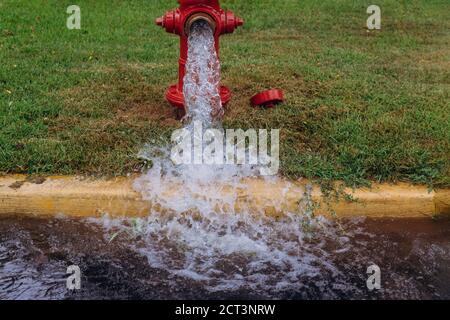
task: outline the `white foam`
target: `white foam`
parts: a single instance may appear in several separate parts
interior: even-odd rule
[[[234,211],[238,190],[246,187],[241,182],[243,178],[257,175],[258,171],[251,166],[239,165],[174,165],[169,159],[169,149],[148,147],[140,155],[153,162],[153,166],[148,172],[137,179],[134,186],[152,205],[152,210],[143,222],[145,227],[142,233],[145,245],[137,249],[147,257],[150,265],[168,270],[171,274],[202,282],[210,291],[233,290],[248,286],[257,292],[269,286],[283,291],[297,285],[302,276],[314,277],[324,268],[333,273],[337,272],[332,265],[322,262],[322,256],[326,255],[320,248],[320,242],[308,247],[304,239],[310,239],[310,233],[303,232],[303,226],[307,224],[309,229],[314,230],[329,222],[314,219],[309,209],[310,205],[303,200],[298,210],[306,213],[293,212],[278,220],[266,217],[263,211],[258,215]],[[211,29],[205,24],[195,25],[189,39],[189,58],[187,62],[184,93],[188,112],[187,130],[193,130],[191,121],[202,121],[205,129],[219,125],[214,118],[222,112],[218,87],[220,76],[220,66],[214,47],[214,39]],[[282,199],[274,199],[273,207],[279,207]],[[267,184],[276,181],[277,177],[267,178]],[[179,186],[180,193],[173,193],[173,186]],[[236,191],[225,193],[221,192],[224,187]],[[282,193],[289,191],[289,184]]]

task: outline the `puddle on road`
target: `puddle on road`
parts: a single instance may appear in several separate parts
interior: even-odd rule
[[[256,273],[250,273],[248,266],[254,258],[250,255],[232,254],[214,258],[217,280],[212,272],[205,278],[170,271],[178,265],[186,265],[186,248],[176,248],[173,243],[167,242],[164,253],[158,251],[159,265],[151,261],[148,251],[153,240],[144,237],[140,234],[123,233],[115,234],[113,229],[88,221],[60,218],[46,220],[34,218],[2,217],[0,221],[0,299],[245,299],[323,299],[446,299],[450,298],[450,220],[437,221],[425,220],[347,220],[339,226],[327,221],[327,229],[316,230],[313,235],[304,239],[297,253],[306,258],[299,267],[305,271],[289,274],[279,266],[267,266]],[[70,292],[66,289],[66,268],[71,265],[79,265],[82,272],[82,287],[80,291]],[[369,292],[366,285],[367,267],[376,263],[381,269],[382,290]],[[116,220],[117,225],[129,224],[133,222]]]

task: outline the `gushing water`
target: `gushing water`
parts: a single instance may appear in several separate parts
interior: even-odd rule
[[[268,218],[263,211],[252,213],[244,207],[236,210],[239,190],[245,188],[242,179],[257,176],[257,171],[251,165],[200,165],[196,164],[174,165],[169,159],[169,150],[147,147],[141,155],[154,163],[152,169],[135,181],[135,188],[141,192],[144,198],[153,204],[148,218],[137,220],[132,223],[122,223],[118,220],[102,221],[114,230],[121,225],[128,235],[140,235],[135,249],[147,257],[151,266],[168,270],[175,276],[181,276],[200,282],[211,291],[233,291],[245,288],[257,292],[281,292],[294,289],[306,278],[312,278],[325,271],[334,275],[338,272],[332,264],[328,263],[322,240],[310,236],[317,229],[325,231],[326,219],[313,219],[309,197],[301,201],[297,212],[289,212],[279,219]],[[223,113],[218,87],[220,76],[220,65],[215,50],[212,29],[205,23],[198,23],[193,26],[189,39],[189,55],[187,63],[184,92],[187,111],[186,128],[192,133],[194,121],[201,121],[205,129],[218,124],[215,120]],[[275,208],[283,199],[274,197],[273,201]],[[329,233],[335,233],[331,227]],[[274,182],[268,179],[267,183]]]
[[[208,125],[214,119],[220,118],[223,114],[223,109],[219,92],[220,74],[220,63],[215,48],[215,42],[212,30],[206,22],[200,21],[193,25],[188,41],[188,59],[186,65],[186,74],[184,80],[184,87],[183,89],[188,118],[193,121],[201,121]]]

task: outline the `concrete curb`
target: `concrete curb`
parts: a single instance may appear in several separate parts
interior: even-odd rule
[[[134,178],[117,178],[109,180],[98,180],[75,177],[48,177],[39,181],[35,181],[25,176],[13,175],[0,177],[0,215],[27,215],[47,217],[62,214],[72,217],[98,217],[107,213],[115,217],[138,217],[147,215],[151,211],[152,202],[143,200],[140,194],[133,189]],[[357,202],[340,201],[330,203],[324,199],[318,187],[314,185],[311,195],[312,199],[320,204],[317,214],[329,215],[332,210],[340,217],[351,217],[355,216],[401,218],[433,217],[440,215],[450,215],[450,190],[438,190],[429,192],[428,187],[403,184],[390,185],[386,184],[376,184],[370,189],[345,190],[356,198]],[[249,210],[270,215],[277,215],[281,212],[288,211],[296,211],[300,199],[304,198],[306,182],[279,181],[273,182],[256,179],[247,179],[245,183],[246,188],[239,189],[237,193],[236,210]],[[173,198],[177,196],[177,187],[174,186]],[[224,189],[224,193],[236,191]]]

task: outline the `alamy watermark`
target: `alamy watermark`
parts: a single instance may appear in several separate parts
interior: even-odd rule
[[[192,164],[199,165],[246,165],[244,164],[259,166],[260,174],[265,176],[274,175],[278,173],[280,163],[279,158],[280,147],[279,143],[280,129],[274,129],[270,130],[270,154],[269,151],[269,131],[265,129],[249,129],[245,131],[242,129],[211,129],[203,130],[203,125],[201,121],[194,121],[191,130],[185,128],[177,130],[172,134],[172,140],[173,146],[171,152],[171,159],[175,165],[188,165]]]
[[[66,25],[69,30],[72,30],[77,29],[77,30],[81,29],[81,10],[79,6],[75,5],[68,6],[66,11],[70,16],[67,18]]]
[[[80,290],[81,288],[81,271],[79,267],[80,266],[72,265],[67,268],[66,274],[70,274],[66,281],[66,286],[68,290]]]
[[[377,265],[372,265],[367,268],[367,273],[369,276],[366,282],[367,286],[367,288],[371,291],[376,290],[380,290],[381,288],[381,270],[379,266]]]
[[[367,28],[370,30],[380,30],[381,28],[381,10],[379,6],[375,5],[370,5],[367,9],[367,14],[371,14],[370,15],[367,20]]]

